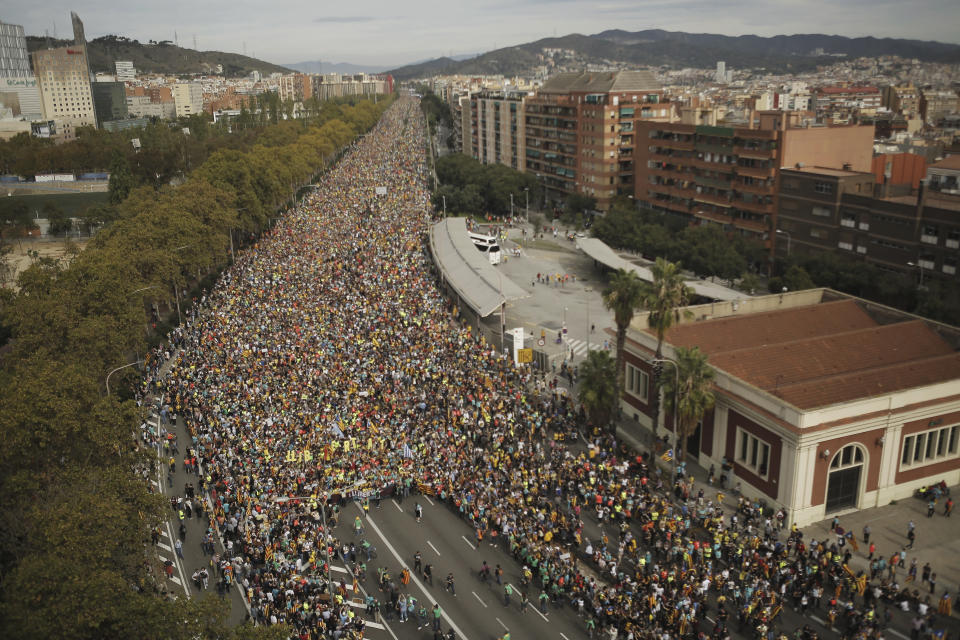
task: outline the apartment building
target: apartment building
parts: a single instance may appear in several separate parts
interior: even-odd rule
[[[470,155],[484,164],[503,164],[523,172],[526,167],[526,156],[525,149],[526,135],[524,117],[524,103],[528,92],[484,90],[469,97],[469,117]]]
[[[776,228],[777,188],[780,167],[803,165],[835,167],[870,172],[874,128],[855,126],[833,127],[803,126],[799,113],[772,111],[750,116],[747,125],[741,127],[649,122],[639,123],[634,197],[648,206],[698,224],[720,224],[726,230],[766,241],[772,252],[774,246],[768,241]]]
[[[310,75],[302,74],[290,74],[279,77],[278,95],[283,102],[290,100],[294,102],[301,102],[310,98],[313,94],[313,83]]]
[[[575,192],[595,198],[599,209],[606,210],[616,195],[633,193],[634,159],[634,134],[638,121],[670,117],[670,105],[665,103],[663,90],[652,74],[646,71],[620,71],[616,72],[561,73],[546,81],[536,94],[526,99],[524,111],[526,171],[537,175],[546,188],[548,198],[556,199]]]
[[[203,112],[203,99],[202,84],[195,82],[177,82],[173,88],[173,96],[174,100],[176,117],[185,117],[197,114]]]
[[[920,281],[924,278],[940,278],[958,282],[957,269],[960,258],[960,157],[944,160],[929,167],[923,188],[909,194],[875,197],[874,191],[881,191],[874,174],[815,167],[783,170],[781,176],[777,240],[778,252],[837,252],[870,262],[886,270],[908,274]]]
[[[960,109],[960,98],[956,92],[949,90],[923,90],[920,105],[920,112],[923,119],[928,123],[934,124],[946,116],[952,114],[956,114]]]
[[[880,89],[874,86],[828,86],[815,89],[813,99],[817,115],[821,117],[843,120],[848,119],[856,114],[874,114],[882,105],[882,95]]]
[[[127,119],[128,113],[125,90],[125,84],[121,82],[95,82],[92,86],[92,90],[97,121],[103,126],[105,122]]]
[[[894,85],[888,86],[883,89],[883,98],[882,105],[894,113],[898,113],[908,117],[914,117],[920,114],[920,91],[911,83],[904,85]]]
[[[60,142],[71,139],[75,136],[75,129],[80,126],[97,126],[94,107],[85,39],[82,23],[76,14],[72,13],[74,33],[74,44],[64,47],[39,50],[32,53],[33,68],[41,93],[45,118],[56,122],[56,136]]]

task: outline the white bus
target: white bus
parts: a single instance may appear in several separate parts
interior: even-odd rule
[[[500,248],[496,236],[490,236],[473,232],[468,233],[472,241],[479,251],[486,253],[491,264],[497,265],[501,262]]]

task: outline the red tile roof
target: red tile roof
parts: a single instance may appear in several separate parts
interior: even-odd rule
[[[707,353],[711,364],[755,387],[777,395],[801,409],[809,409],[933,383],[960,378],[960,355],[921,319],[879,325],[852,299],[685,324],[667,331],[665,341],[676,346],[698,346]]]

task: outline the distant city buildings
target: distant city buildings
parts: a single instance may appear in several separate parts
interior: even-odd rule
[[[176,117],[187,117],[203,112],[203,96],[202,85],[197,82],[177,82],[173,88],[173,95]]]
[[[32,55],[32,66],[41,92],[45,119],[55,121],[56,135],[61,141],[73,139],[77,126],[97,126],[92,93],[91,82],[83,25],[78,16],[72,12],[74,44],[63,47],[37,50]]]
[[[116,80],[120,82],[133,82],[136,78],[136,70],[132,61],[115,61]]]

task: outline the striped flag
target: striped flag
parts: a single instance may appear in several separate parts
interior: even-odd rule
[[[662,461],[669,462],[673,460],[673,453],[672,449],[668,449],[661,457]]]

